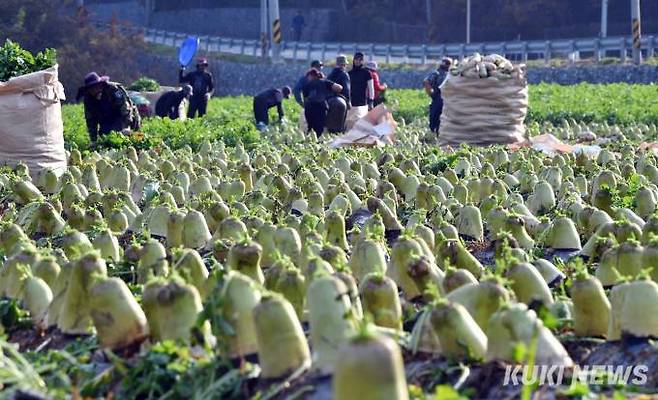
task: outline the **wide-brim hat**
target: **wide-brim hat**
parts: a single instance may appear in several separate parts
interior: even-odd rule
[[[88,74],[87,74],[84,79],[84,87],[87,88],[95,85],[101,83],[108,82],[110,77],[106,76],[101,76],[97,73],[96,72],[92,72]]]

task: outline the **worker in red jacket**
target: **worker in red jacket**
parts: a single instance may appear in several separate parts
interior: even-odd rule
[[[378,65],[376,61],[370,61],[367,63],[367,67],[370,71],[373,80],[374,88],[374,107],[385,102],[385,98],[384,93],[388,87],[385,83],[381,83],[380,78],[378,72]]]

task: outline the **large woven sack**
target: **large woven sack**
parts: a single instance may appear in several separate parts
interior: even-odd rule
[[[346,147],[365,147],[382,146],[393,143],[395,139],[395,131],[397,128],[397,124],[392,115],[391,111],[383,104],[381,104],[368,112],[366,116],[358,120],[354,125],[352,129],[342,136],[334,138],[330,144],[331,148]]]
[[[345,131],[345,124],[347,113],[347,103],[344,98],[339,96],[335,96],[328,99],[328,109],[327,116],[325,124],[327,131],[331,133],[337,133]]]
[[[58,79],[58,65],[45,70],[12,78],[6,82],[0,82],[0,164],[14,166],[20,162],[26,163],[33,178],[43,169],[48,168],[60,174],[66,170],[66,154],[64,146],[63,127],[60,101],[65,99],[64,90]]]
[[[345,123],[345,130],[348,131],[352,129],[358,120],[364,117],[368,114],[368,106],[353,106],[347,111],[347,115]]]
[[[457,146],[462,143],[483,146],[487,145],[516,143],[524,140],[525,132],[524,122],[528,107],[528,94],[527,81],[522,71],[517,70],[512,79],[482,78],[471,78],[449,75],[440,88],[444,103],[439,135],[439,143],[443,146]]]

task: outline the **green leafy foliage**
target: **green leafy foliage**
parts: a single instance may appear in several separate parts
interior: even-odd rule
[[[183,121],[157,118],[150,118],[143,121],[141,132],[126,136],[116,133],[108,135],[99,141],[100,146],[112,148],[123,148],[129,146],[133,146],[138,149],[145,149],[155,147],[162,142],[172,148],[177,149],[188,145],[195,149],[205,140],[221,140],[232,146],[241,141],[248,149],[260,141],[260,135],[253,122],[251,99],[247,97],[236,97],[234,98],[216,98],[211,100],[208,110],[208,114],[203,118],[187,120]],[[81,149],[88,149],[90,143],[85,124],[83,107],[79,105],[68,105],[63,107],[64,130],[65,140],[69,146]],[[294,108],[288,114],[295,118],[298,111]],[[291,101],[286,105],[292,105]]]
[[[530,108],[527,121],[550,122],[554,124],[561,124],[566,118],[587,123],[592,122],[627,125],[637,123],[658,123],[658,103],[656,95],[658,91],[655,85],[632,85],[623,83],[602,85],[582,83],[574,86],[564,86],[553,84],[546,84],[534,85],[530,87]]]
[[[0,49],[0,81],[7,81],[11,78],[39,71],[51,67],[56,64],[56,51],[50,48],[36,54],[35,56],[27,50],[23,49],[19,44],[7,39],[4,45]]]
[[[3,330],[7,332],[16,329],[31,326],[31,322],[29,317],[29,313],[20,308],[17,300],[11,299],[0,299],[0,332]]]
[[[128,88],[128,90],[142,92],[155,92],[160,90],[160,84],[156,80],[146,77],[141,77],[133,82]]]
[[[440,385],[436,387],[435,398],[437,400],[466,400],[467,397],[460,395],[458,391],[457,391],[452,387],[448,385]]]
[[[170,341],[166,341],[156,344],[137,361],[136,365],[129,369],[122,381],[120,392],[126,398],[150,399],[173,398],[200,399],[213,398],[240,399],[240,388],[244,378],[249,378],[254,369],[247,367],[241,371],[236,369],[228,370],[221,361],[197,352],[192,352],[189,347],[179,345]]]

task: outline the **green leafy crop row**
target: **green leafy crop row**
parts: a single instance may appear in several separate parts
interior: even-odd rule
[[[550,122],[557,125],[567,119],[585,123],[596,122],[625,125],[636,123],[649,123],[658,124],[658,87],[654,85],[638,85],[618,84],[604,85],[582,84],[571,86],[563,86],[551,84],[541,84],[530,86],[530,104],[527,122]],[[158,118],[144,120],[142,134],[128,138],[115,135],[106,138],[104,144],[114,148],[130,144],[138,148],[150,147],[156,143],[163,142],[175,149],[185,145],[196,147],[205,139],[220,139],[230,145],[240,140],[247,146],[257,143],[260,136],[253,123],[252,99],[244,96],[212,99],[207,118],[184,121],[174,121]],[[395,118],[409,122],[426,118],[429,100],[422,90],[391,90],[388,96],[389,104],[393,109]],[[90,146],[81,106],[65,106],[63,110],[66,142],[82,149]],[[300,109],[292,100],[285,103],[288,121],[295,125]]]
[[[568,119],[586,123],[594,122],[623,125],[627,125],[635,123],[658,123],[658,86],[652,85],[610,84],[604,85],[583,83],[578,85],[566,86],[551,84],[531,85],[529,89],[529,108],[527,122],[550,122],[554,124],[559,124]],[[393,90],[389,96],[391,103],[396,110],[397,117],[402,117],[408,122],[420,118],[426,118],[429,99],[421,90]]]
[[[658,123],[658,85],[640,85],[620,84],[598,85],[585,83],[571,86],[563,86],[551,84],[543,84],[531,86],[530,91],[530,107],[528,119],[532,121],[559,123],[566,119],[573,119],[579,122],[605,122],[612,124],[628,125],[634,123]]]
[[[234,145],[239,140],[248,147],[256,143],[259,139],[259,134],[252,121],[251,100],[246,97],[213,99],[209,106],[208,114],[205,118],[181,121],[176,121],[168,119],[152,118],[144,119],[140,134],[129,136],[114,134],[105,137],[102,144],[106,146],[120,148],[131,144],[137,148],[149,148],[158,143],[164,143],[173,148],[178,148],[188,145],[196,149],[205,139],[216,140],[222,140],[229,145]],[[89,147],[90,143],[85,124],[83,109],[82,105],[67,105],[63,107],[64,133],[66,142],[69,146],[85,149]]]

